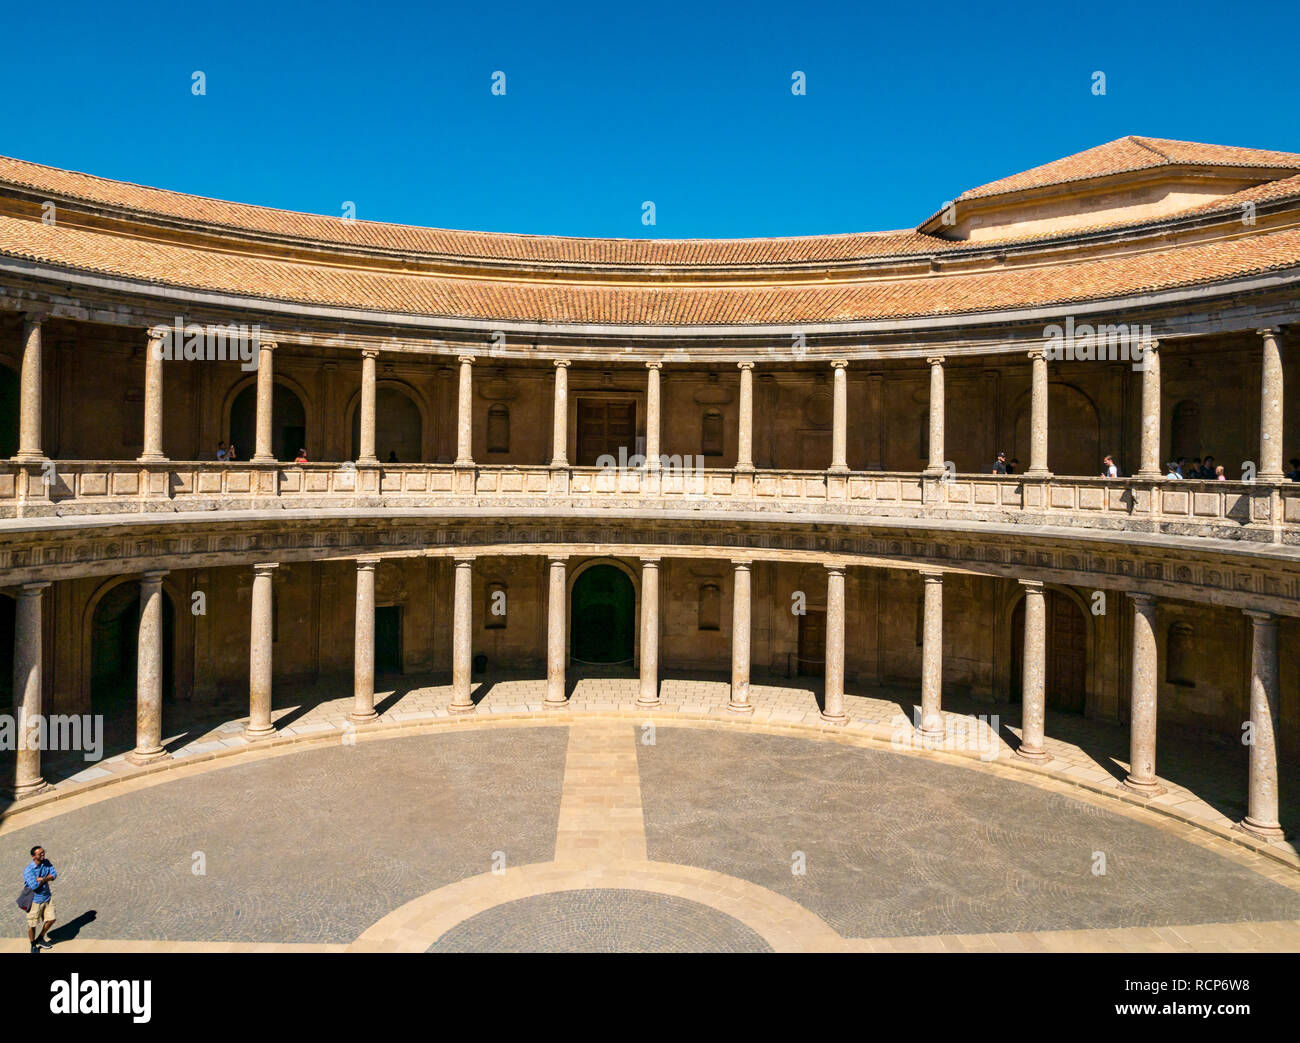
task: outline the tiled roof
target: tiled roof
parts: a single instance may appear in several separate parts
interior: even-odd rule
[[[987,197],[1149,168],[1175,165],[1266,168],[1300,172],[1300,154],[1134,136],[1128,136],[963,192],[957,199],[966,200]]]
[[[544,323],[670,325],[793,324],[945,315],[1071,303],[1220,281],[1259,272],[1300,267],[1300,228],[1130,254],[1098,256],[1036,267],[992,267],[969,273],[938,273],[909,277],[873,278],[863,275],[839,281],[793,281],[720,285],[675,281],[623,283],[540,275],[533,280],[362,269],[127,237],[107,232],[0,215],[0,253],[71,269],[116,275],[173,287],[216,291],[256,298],[428,316],[535,321]]]
[[[835,235],[747,239],[599,239],[461,231],[354,220],[228,202],[121,182],[0,156],[0,182],[70,200],[232,230],[352,247],[440,257],[499,261],[641,266],[735,266],[839,261],[875,256],[932,252],[960,245],[913,230]]]

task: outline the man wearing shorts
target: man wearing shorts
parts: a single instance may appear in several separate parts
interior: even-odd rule
[[[32,862],[24,868],[24,883],[34,891],[32,906],[27,914],[29,942],[33,953],[52,946],[45,936],[47,931],[56,922],[49,881],[57,878],[57,872],[46,858],[44,849],[38,845],[31,849]]]

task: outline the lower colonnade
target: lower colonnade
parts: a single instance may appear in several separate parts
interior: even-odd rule
[[[1278,613],[1244,609],[1250,640],[1247,701],[1250,716],[1243,726],[1249,737],[1248,809],[1238,828],[1256,838],[1270,842],[1284,837],[1279,817],[1279,724],[1281,680]],[[1155,797],[1164,791],[1157,776],[1157,704],[1162,674],[1156,624],[1157,596],[1128,590],[1132,616],[1127,675],[1130,743],[1130,767],[1122,785],[1139,796]],[[13,791],[20,800],[45,791],[39,742],[25,741],[28,725],[42,715],[42,607],[50,582],[27,582],[17,589],[14,623],[14,694],[18,741]],[[135,744],[127,759],[138,766],[170,758],[163,741],[165,635],[163,583],[169,571],[154,568],[141,575],[135,677]],[[1033,764],[1049,763],[1053,757],[1045,745],[1047,713],[1047,582],[1033,578],[1018,578],[1023,598],[1023,629],[1018,633],[1023,662],[1019,679],[1022,732],[1015,756]],[[281,562],[263,561],[251,565],[248,649],[248,720],[242,736],[251,743],[278,735],[271,711],[276,622],[274,577]],[[919,575],[924,589],[919,603],[920,703],[913,722],[917,744],[935,746],[943,743],[944,590],[946,570],[927,566],[908,570]],[[546,551],[543,605],[547,711],[567,708],[571,662],[575,661],[570,623],[575,561],[611,560],[554,551]],[[838,562],[804,563],[802,576],[819,569],[824,587],[794,594],[824,604],[824,686],[819,718],[829,726],[845,725],[845,655],[854,638],[846,619],[846,578],[855,568]],[[638,678],[636,708],[652,713],[661,706],[662,567],[671,559],[657,555],[623,556],[620,567],[630,572],[639,563],[634,656]],[[360,726],[376,721],[376,574],[385,556],[369,554],[350,559],[356,576],[351,723]],[[452,554],[451,696],[447,709],[452,714],[474,714],[475,568],[481,554],[459,549]],[[754,713],[750,695],[753,618],[752,557],[729,557],[732,595],[729,641],[731,667],[728,712],[739,718]]]

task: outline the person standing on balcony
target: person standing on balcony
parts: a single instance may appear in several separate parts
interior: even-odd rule
[[[216,459],[219,461],[223,461],[228,460],[229,452],[225,441],[219,441],[216,453]]]
[[[1005,452],[998,451],[995,462],[992,467],[992,473],[997,474],[1007,474],[1008,471]]]
[[[1104,458],[1104,472],[1103,477],[1114,478],[1118,478],[1118,469],[1113,456],[1108,454]]]
[[[306,453],[305,448],[300,448],[298,451],[294,462],[300,464],[309,462]]]
[[[1215,480],[1222,481],[1227,481],[1224,467],[1222,465],[1218,465],[1215,469]]]

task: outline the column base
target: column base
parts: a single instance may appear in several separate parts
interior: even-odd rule
[[[1041,749],[1025,749],[1023,745],[1014,751],[1014,756],[1031,763],[1042,764],[1050,761],[1053,759],[1052,755]]]
[[[1255,823],[1248,816],[1237,824],[1236,828],[1256,838],[1267,841],[1275,841],[1283,839],[1285,835],[1283,830],[1279,825],[1270,823]]]
[[[149,464],[166,463],[170,462],[168,457],[162,454],[149,454],[138,457],[136,462]]]
[[[11,463],[23,465],[40,465],[46,462],[48,457],[41,453],[26,453],[20,452],[9,458]]]
[[[1024,472],[1023,477],[1038,480],[1050,480],[1053,476],[1053,472],[1047,469],[1035,470],[1032,468]]]
[[[454,715],[468,714],[476,711],[476,705],[471,702],[467,704],[453,703],[448,704],[447,708],[448,712]]]
[[[54,788],[42,778],[32,782],[12,786],[9,791],[15,801],[32,797]]]
[[[1132,476],[1136,479],[1147,481],[1157,481],[1164,479],[1164,471],[1146,471],[1140,470]]]
[[[551,710],[568,709],[570,705],[568,699],[554,700],[548,698],[543,701],[543,708],[546,710]]]
[[[254,742],[272,737],[277,734],[277,728],[273,725],[269,725],[264,727],[255,728],[247,725],[241,734],[247,741]]]
[[[934,729],[915,728],[915,736],[920,739],[923,745],[934,744],[941,744],[947,736],[942,726]]]
[[[659,709],[662,705],[661,700],[657,697],[653,699],[644,699],[639,696],[634,704],[637,708],[644,709]]]
[[[374,468],[380,466],[380,462],[377,457],[363,457],[354,462],[358,468]]]
[[[248,462],[262,464],[268,464],[277,463],[277,458],[271,454],[262,455],[256,454]]]
[[[920,472],[922,476],[936,478],[946,476],[948,473],[946,468],[940,467],[936,469],[928,467]]]
[[[837,726],[842,726],[848,724],[848,716],[842,713],[836,714],[829,714],[825,711],[820,711],[819,716],[822,721],[829,724]]]
[[[1271,483],[1280,483],[1288,481],[1284,472],[1261,472],[1256,474],[1256,482],[1268,484]]]
[[[733,469],[735,471],[740,472],[753,473],[756,469],[752,463],[737,463]]]
[[[834,474],[846,474],[850,473],[850,469],[845,465],[833,465],[827,468],[827,473]]]
[[[476,463],[471,459],[457,459],[453,462],[452,466],[456,468],[470,469],[474,467]]]
[[[1156,781],[1138,780],[1128,775],[1121,784],[1122,787],[1136,794],[1146,797],[1153,797],[1158,796],[1166,792],[1165,788]]]
[[[558,470],[567,469],[570,467],[570,463],[566,460],[553,460],[548,466],[552,469]]]
[[[378,720],[379,714],[372,708],[370,711],[358,713],[354,711],[349,714],[348,720],[354,724],[365,724],[372,723]]]
[[[728,712],[745,715],[754,713],[754,704],[747,702],[739,702],[732,700],[727,705]]]
[[[160,746],[154,749],[144,750],[136,749],[126,754],[125,758],[129,763],[139,766],[143,766],[166,760],[172,759],[172,755]]]

